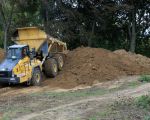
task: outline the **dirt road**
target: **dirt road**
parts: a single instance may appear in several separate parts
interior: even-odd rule
[[[88,119],[85,117],[93,112],[91,111],[94,111],[98,109],[104,109],[103,107],[108,104],[112,103],[117,100],[119,99],[126,98],[137,97],[142,95],[149,94],[150,88],[150,83],[146,83],[148,84],[144,84],[132,87],[127,87],[127,88],[122,90],[121,88],[116,90],[112,89],[111,88],[111,92],[107,93],[107,92],[102,95],[85,96],[80,99],[72,100],[75,98],[73,98],[66,103],[63,103],[63,101],[60,105],[51,107],[51,108],[38,112],[34,112],[30,114],[20,117],[13,120],[69,120]],[[131,80],[136,81],[138,77],[129,77],[128,80]],[[116,84],[117,83],[113,83],[115,84],[109,85],[110,88]],[[126,85],[123,83],[122,85],[118,82],[118,86]],[[123,81],[125,82],[129,82],[130,81]],[[68,97],[70,97],[69,94]],[[127,80],[127,78],[125,79]],[[59,102],[58,103],[59,105]]]

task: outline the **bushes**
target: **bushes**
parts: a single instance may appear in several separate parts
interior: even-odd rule
[[[146,95],[144,95],[142,96],[138,98],[137,97],[136,104],[137,106],[144,109],[150,109],[150,96]]]
[[[145,116],[144,120],[150,120],[150,116]]]
[[[140,82],[150,82],[150,75],[142,75],[139,79]]]

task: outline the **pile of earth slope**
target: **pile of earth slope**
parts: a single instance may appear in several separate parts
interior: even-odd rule
[[[132,54],[128,52],[120,50],[116,51],[113,52],[105,49],[99,48],[98,48],[81,47],[69,52],[67,56],[65,61],[65,65],[62,71],[60,71],[58,76],[52,79],[48,79],[42,84],[51,86],[52,87],[70,88],[82,85],[92,85],[97,83],[116,79],[121,76],[136,75],[145,74],[149,74],[150,72],[150,62],[145,62],[146,59],[146,61],[150,61],[150,59],[144,56],[140,55]]]

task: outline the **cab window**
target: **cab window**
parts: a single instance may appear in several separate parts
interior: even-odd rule
[[[28,48],[26,47],[22,49],[22,56],[23,58],[27,56],[28,54]]]

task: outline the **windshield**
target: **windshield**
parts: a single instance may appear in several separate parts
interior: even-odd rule
[[[17,48],[10,48],[9,50],[8,48],[7,54],[7,58],[12,59],[17,59],[21,58],[21,49]]]

